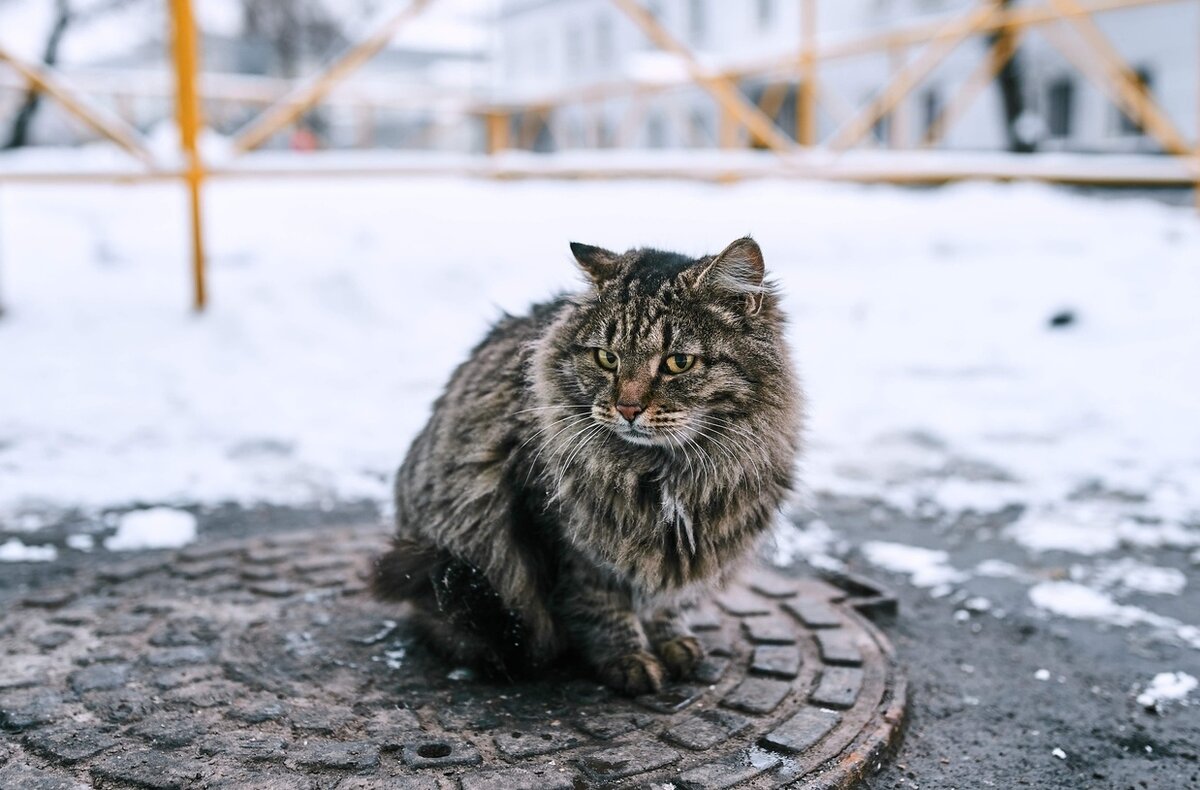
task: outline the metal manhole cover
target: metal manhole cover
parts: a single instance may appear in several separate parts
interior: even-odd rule
[[[856,608],[855,592],[815,580],[791,580],[760,568],[696,613],[694,627],[708,651],[699,680],[647,698],[625,699],[565,669],[536,682],[505,686],[479,681],[450,668],[415,645],[398,609],[369,599],[362,581],[368,559],[384,544],[379,530],[344,530],[194,547],[169,557],[140,558],[82,573],[71,588],[43,589],[10,608],[0,621],[0,723],[8,733],[0,743],[0,788],[117,787],[357,788],[572,789],[610,786],[695,788],[838,787],[850,785],[881,758],[898,735],[905,705],[905,682],[885,637]]]

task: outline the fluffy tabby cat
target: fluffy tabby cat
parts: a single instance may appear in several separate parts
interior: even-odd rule
[[[454,374],[398,472],[395,491],[399,533],[390,552],[377,560],[374,589],[382,598],[412,600],[425,634],[446,657],[506,676],[525,674],[570,650],[590,664],[606,684],[629,695],[656,691],[667,676],[687,677],[703,654],[684,621],[687,604],[732,573],[769,525],[792,483],[802,401],[783,335],[784,317],[756,242],[743,237],[717,255],[696,259],[648,248],[619,254],[577,243],[570,248],[591,282],[587,290],[535,306],[527,316],[504,317]]]

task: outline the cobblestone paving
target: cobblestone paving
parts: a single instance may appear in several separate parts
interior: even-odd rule
[[[202,545],[171,555],[144,556],[80,572],[68,586],[39,587],[19,600],[3,602],[0,640],[0,788],[144,787],[523,790],[572,790],[594,787],[685,788],[844,787],[878,764],[898,734],[905,703],[904,680],[892,661],[889,643],[860,611],[885,609],[889,603],[854,585],[787,579],[762,569],[696,612],[694,624],[708,651],[697,682],[634,700],[623,699],[566,668],[535,683],[496,686],[444,665],[414,644],[400,609],[371,601],[362,581],[367,561],[384,543],[379,530],[347,529]]]

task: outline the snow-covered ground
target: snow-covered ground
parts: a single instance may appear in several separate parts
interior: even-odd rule
[[[1111,597],[1140,584],[1169,595],[1187,580],[1143,566],[1113,566],[1123,546],[1200,547],[1200,319],[1200,222],[1193,211],[1136,199],[1099,199],[1033,185],[966,185],[930,191],[771,181],[724,187],[670,182],[496,182],[413,178],[393,181],[220,181],[207,192],[213,308],[203,318],[189,314],[183,195],[174,187],[8,186],[0,190],[0,422],[0,532],[31,532],[69,508],[96,515],[105,509],[229,501],[304,504],[387,496],[388,480],[449,372],[497,316],[580,282],[566,246],[571,239],[617,248],[651,244],[699,255],[750,231],[787,296],[793,346],[809,392],[808,452],[802,466],[809,493],[850,494],[925,517],[1026,507],[999,539],[1030,553],[1063,552],[1091,563],[1068,581],[1029,580],[1035,605],[1062,614],[1131,623],[1152,621]],[[970,575],[1020,575],[1020,569],[997,561],[955,568],[944,553],[882,541],[862,547],[867,560],[936,588]],[[818,556],[839,541],[822,521],[782,539],[780,549]],[[28,553],[10,541],[0,559],[22,559]],[[1073,320],[1058,329],[1049,320],[1060,313]]]

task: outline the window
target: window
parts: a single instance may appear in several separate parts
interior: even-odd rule
[[[942,111],[942,101],[940,91],[935,87],[929,87],[922,95],[923,134],[927,137],[933,129],[935,124],[939,121]]]
[[[659,149],[667,147],[667,127],[666,122],[662,115],[658,113],[652,113],[647,121],[646,133],[647,147],[654,149]]]
[[[601,148],[612,148],[616,146],[617,140],[616,130],[614,124],[604,117],[600,117],[597,121],[597,146]]]
[[[689,118],[690,134],[690,145],[697,148],[711,146],[716,139],[709,118],[703,111],[693,110]]]
[[[566,35],[566,55],[569,71],[576,74],[582,72],[583,62],[583,36],[582,32],[578,26],[572,24],[567,28]]]
[[[889,142],[891,134],[891,124],[892,118],[890,113],[882,116],[872,125],[872,134],[877,142],[885,145]]]
[[[704,42],[707,36],[707,9],[705,0],[690,0],[689,5],[689,32],[692,42],[699,44]]]
[[[1062,77],[1052,81],[1047,87],[1047,128],[1050,136],[1056,138],[1069,138],[1072,133],[1075,88],[1073,80],[1069,77]]]
[[[596,62],[599,67],[611,67],[613,60],[613,28],[610,16],[602,14],[596,19]]]
[[[1144,128],[1139,120],[1135,120],[1118,109],[1118,132],[1123,135],[1141,136],[1144,132]],[[1153,74],[1148,67],[1143,66],[1135,69],[1134,74],[1138,82],[1148,95],[1153,93]]]
[[[757,5],[757,22],[760,30],[764,30],[769,29],[775,20],[775,0],[758,0]]]

